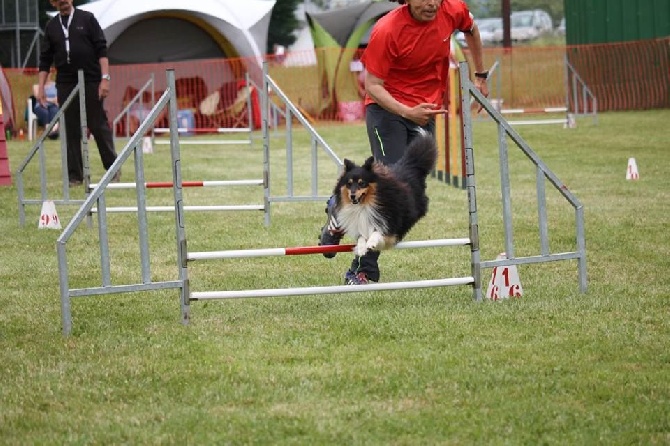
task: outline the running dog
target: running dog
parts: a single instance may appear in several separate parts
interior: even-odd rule
[[[348,159],[344,159],[344,170],[333,191],[335,198],[335,213],[340,227],[357,241],[354,251],[357,256],[362,256],[369,250],[379,251],[394,247],[427,212],[429,199],[426,195],[426,178],[434,168],[437,156],[437,147],[433,136],[425,132],[413,140],[400,160],[391,166],[386,166],[369,157],[361,167]]]

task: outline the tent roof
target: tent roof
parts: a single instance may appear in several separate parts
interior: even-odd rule
[[[343,47],[355,29],[368,20],[378,18],[383,15],[399,6],[399,3],[384,1],[368,1],[342,8],[321,12],[310,13],[309,16],[314,19]]]
[[[276,0],[244,0],[244,4],[241,8],[239,0],[200,0],[188,2],[181,0],[99,0],[82,5],[78,8],[92,12],[96,17],[104,31],[110,46],[127,28],[142,20],[162,16],[182,16],[193,17],[213,28],[226,38],[236,50],[241,57],[249,57],[262,58],[266,53],[267,32],[271,12]]]

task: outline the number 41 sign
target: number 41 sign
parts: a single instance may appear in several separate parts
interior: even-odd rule
[[[515,265],[508,266],[501,266],[493,268],[491,279],[488,286],[486,294],[486,298],[494,300],[506,299],[510,297],[521,297],[523,292],[517,269]],[[502,253],[497,256],[496,260],[506,259],[506,253]]]

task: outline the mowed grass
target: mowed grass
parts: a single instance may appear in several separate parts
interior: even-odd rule
[[[519,267],[524,297],[500,302],[474,302],[468,287],[191,303],[191,325],[181,325],[177,291],[119,294],[73,299],[73,334],[67,338],[61,334],[59,282],[55,243],[60,231],[38,230],[39,206],[28,206],[26,227],[19,227],[16,186],[0,188],[1,278],[0,348],[3,376],[0,386],[0,444],[670,444],[670,289],[667,278],[670,265],[670,154],[667,128],[670,110],[600,114],[597,125],[582,119],[575,130],[552,126],[518,127],[519,133],[585,206],[589,292],[579,293],[576,262],[568,261]],[[187,212],[185,224],[189,251],[314,245],[324,220],[323,202],[273,204],[269,228],[259,212]],[[330,261],[319,255],[194,262],[188,266],[192,291],[309,286],[339,284],[352,256],[340,254]],[[504,251],[496,131],[492,123],[477,121],[474,138],[482,259],[489,260]],[[263,146],[258,138],[252,146],[182,145],[183,180],[212,180],[261,178]],[[468,248],[387,251],[381,256],[382,282],[470,275]],[[517,150],[510,155],[516,255],[539,254],[534,167]],[[429,180],[430,212],[410,233],[407,240],[468,236],[466,192]],[[141,281],[135,214],[108,214],[112,283],[129,284]],[[67,245],[71,288],[100,285],[97,223],[81,226]],[[178,279],[174,215],[150,213],[149,224],[152,278],[157,281]],[[574,211],[547,184],[552,252],[575,250]],[[363,124],[317,128],[339,156],[361,161],[369,155]],[[184,189],[185,204],[254,204],[263,201],[260,187]],[[294,130],[295,194],[310,192],[309,139],[303,130]],[[286,193],[284,134],[272,136],[271,183],[273,196]],[[144,159],[147,181],[170,181],[169,147],[162,145]],[[48,181],[51,198],[60,198],[58,143],[47,143]],[[328,157],[319,154],[319,192],[328,195],[337,171]],[[8,148],[13,173],[30,148],[27,142],[9,141]],[[31,164],[26,174],[28,198],[39,198],[38,166]],[[108,191],[108,205],[135,205],[133,191]],[[171,204],[171,189],[149,191],[148,205]],[[634,156],[641,172],[639,181],[625,181],[627,160]],[[103,174],[95,145],[91,143],[93,179]],[[75,214],[77,206],[57,206],[64,225]],[[124,168],[124,181],[133,179],[132,159]],[[492,271],[483,270],[485,288]],[[83,199],[83,190],[74,190],[72,196]]]

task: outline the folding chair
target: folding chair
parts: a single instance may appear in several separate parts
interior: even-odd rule
[[[213,128],[229,128],[246,127],[249,125],[248,120],[248,113],[247,106],[249,97],[251,93],[251,88],[242,83],[240,88],[238,88],[234,96],[231,94],[225,94],[230,90],[231,85],[237,88],[240,83],[228,83],[207,96],[199,105],[199,112],[206,120],[207,124]],[[231,103],[230,98],[234,98]]]

